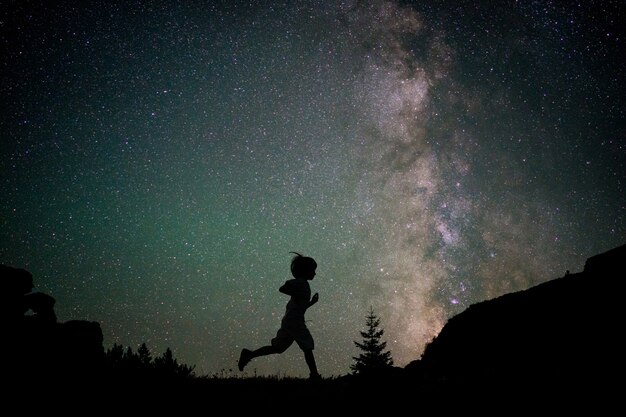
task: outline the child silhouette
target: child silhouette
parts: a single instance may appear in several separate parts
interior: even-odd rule
[[[306,326],[304,317],[306,310],[318,301],[319,297],[318,292],[311,297],[310,285],[308,281],[314,279],[317,265],[314,259],[295,252],[289,252],[295,254],[291,263],[291,272],[294,278],[286,281],[278,290],[291,297],[286,306],[286,312],[281,322],[281,326],[276,335],[271,341],[271,345],[264,346],[256,350],[242,349],[238,363],[239,370],[243,371],[246,365],[254,358],[267,355],[284,353],[295,341],[304,353],[305,360],[309,368],[311,379],[320,379],[313,353],[314,341],[311,334]]]

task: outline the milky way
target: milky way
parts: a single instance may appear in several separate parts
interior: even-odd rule
[[[266,345],[275,334],[288,299],[276,290],[289,276],[290,250],[314,256],[319,266],[312,288],[321,299],[307,314],[322,375],[347,374],[370,305],[380,317],[394,362],[401,367],[416,359],[449,318],[474,303],[581,270],[586,258],[624,243],[626,232],[624,105],[625,91],[623,2],[499,2],[343,2],[297,1],[273,6],[234,2],[176,5],[155,3],[56,5],[31,3],[4,8],[0,25],[2,45],[9,51],[3,63],[2,89],[6,109],[0,116],[2,139],[0,262],[31,270],[37,289],[55,296],[58,320],[82,319],[100,321],[106,346],[147,344],[157,353],[170,346],[179,360],[196,366],[199,374],[234,375],[239,350]],[[307,375],[301,352],[294,346],[282,355],[255,359],[247,374]]]

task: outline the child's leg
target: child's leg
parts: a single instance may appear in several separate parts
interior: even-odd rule
[[[269,355],[273,354],[282,353],[282,351],[279,351],[277,348],[272,345],[268,345],[257,349],[251,352],[251,359],[256,357]]]
[[[281,328],[277,333],[276,337],[272,339],[271,345],[264,346],[253,351],[244,348],[241,352],[238,364],[239,370],[242,371],[251,360],[256,357],[282,353],[293,343],[294,339],[290,334]]]
[[[306,349],[308,350],[304,350],[304,352],[305,360],[309,368],[310,372],[310,377],[313,378],[319,378],[319,374],[317,368],[316,363],[312,349]]]
[[[256,357],[268,355],[282,352],[272,345],[267,345],[269,346],[264,346],[254,351],[250,351],[249,349],[242,349],[238,363],[238,367],[241,372],[251,360]]]

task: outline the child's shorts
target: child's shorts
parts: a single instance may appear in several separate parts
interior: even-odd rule
[[[295,341],[302,350],[314,350],[314,341],[310,332],[304,322],[288,323],[283,321],[280,328],[277,333],[275,338],[272,338],[271,345],[281,352],[285,351]]]

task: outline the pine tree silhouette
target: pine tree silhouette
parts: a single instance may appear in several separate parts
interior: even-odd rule
[[[145,342],[143,343],[142,343],[138,349],[137,354],[142,367],[142,368],[146,369],[152,367],[152,362],[153,360],[150,352]]]
[[[163,355],[153,358],[150,350],[144,341],[140,346],[135,353],[130,346],[125,349],[122,345],[114,344],[113,347],[105,352],[105,359],[110,371],[114,373],[120,373],[127,376],[129,375],[137,377],[152,377],[156,376],[167,377],[195,377],[194,369],[196,365],[190,366],[179,362],[174,356],[172,350],[168,347]]]
[[[392,366],[393,362],[390,351],[385,351],[386,346],[386,342],[380,340],[384,332],[383,328],[379,329],[380,323],[380,319],[375,315],[372,306],[366,318],[366,331],[359,332],[364,340],[360,343],[354,340],[355,345],[363,351],[358,357],[353,357],[354,362],[350,367],[354,374],[362,374],[375,372]]]
[[[182,377],[187,377],[194,376],[194,371],[195,366],[190,366],[183,364],[179,364],[177,360],[173,356],[172,350],[168,347],[162,356],[160,356],[154,359],[154,365],[156,370],[163,375],[168,375]]]

